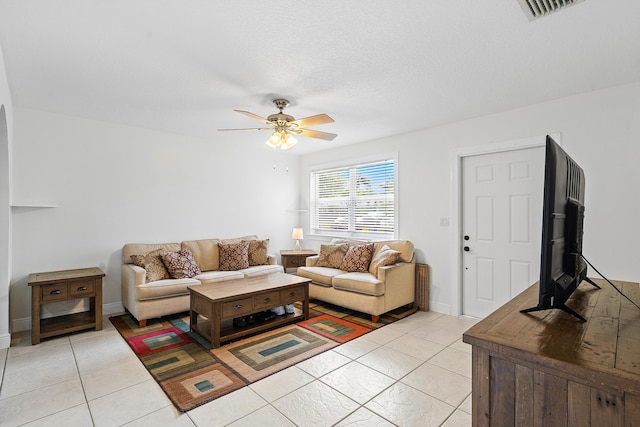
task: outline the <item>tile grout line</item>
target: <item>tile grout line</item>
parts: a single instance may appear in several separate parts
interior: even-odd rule
[[[73,343],[70,339],[69,341],[76,369],[82,389],[85,402],[89,415],[91,419],[92,425],[95,426],[95,420],[92,412],[89,403],[83,379],[79,368],[76,354]]]

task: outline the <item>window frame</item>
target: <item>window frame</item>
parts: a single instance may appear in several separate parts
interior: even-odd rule
[[[309,184],[309,196],[310,204],[308,220],[309,222],[310,236],[322,238],[347,238],[367,240],[396,240],[399,233],[399,225],[398,221],[399,215],[398,190],[399,186],[398,175],[399,166],[398,161],[398,152],[389,153],[363,157],[359,157],[336,162],[314,165],[308,170]],[[394,221],[394,228],[392,233],[381,233],[352,230],[339,230],[335,229],[327,230],[313,228],[314,221],[313,220],[315,207],[314,190],[314,174],[324,171],[335,169],[356,167],[383,161],[393,161],[394,181],[393,197]],[[350,216],[352,215],[351,210],[355,207],[350,207]]]

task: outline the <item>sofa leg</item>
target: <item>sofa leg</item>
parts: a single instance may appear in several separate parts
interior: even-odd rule
[[[378,315],[372,315],[371,318],[373,323],[378,323],[379,321],[380,316]]]
[[[143,328],[146,327],[147,320],[146,319],[144,320],[139,320],[139,328]]]

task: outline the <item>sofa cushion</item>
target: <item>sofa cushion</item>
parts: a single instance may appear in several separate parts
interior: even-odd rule
[[[251,266],[247,268],[237,271],[243,273],[245,277],[251,277],[269,274],[274,273],[282,273],[285,271],[281,265],[274,265],[269,264],[265,265],[261,265]]]
[[[346,244],[328,244],[330,245],[321,244],[320,250],[316,264],[316,266],[321,267],[339,268],[346,254],[348,249],[348,245]]]
[[[130,255],[139,254],[146,254],[155,250],[162,249],[168,252],[174,252],[181,249],[180,243],[149,244],[131,243],[123,245],[122,254],[122,264],[132,264],[133,262]]]
[[[369,272],[377,277],[378,273],[378,268],[382,266],[393,264],[397,262],[402,252],[391,249],[388,245],[385,244],[374,254],[369,267]]]
[[[341,290],[359,293],[374,296],[379,296],[384,295],[385,291],[384,282],[379,280],[371,274],[367,272],[350,272],[335,276],[332,281],[333,287],[337,290]]]
[[[321,285],[329,287],[332,285],[332,280],[334,277],[346,273],[343,271],[338,269],[326,267],[316,267],[298,267],[296,275],[310,279],[315,283]]]
[[[256,240],[259,238],[255,235],[248,235],[241,237],[237,238],[225,239],[221,239],[220,242],[224,244],[237,243],[244,241]]]
[[[248,240],[249,244],[248,251],[248,258],[249,266],[254,266],[263,265],[267,264],[268,258],[268,249],[269,239],[263,240]]]
[[[147,300],[163,298],[189,294],[188,286],[193,286],[200,285],[200,282],[194,278],[184,278],[180,279],[171,279],[163,280],[142,284],[136,286],[136,300]]]
[[[373,255],[374,243],[370,243],[366,244],[350,246],[339,268],[342,270],[350,272],[367,272]]]
[[[384,245],[388,245],[391,249],[399,251],[401,253],[398,261],[407,262],[412,262],[414,257],[414,246],[412,242],[407,240],[388,240],[386,241],[379,241],[375,243],[374,257],[379,250],[381,250]]]
[[[331,244],[346,244],[350,247],[355,245],[359,245],[367,243],[371,243],[371,242],[367,240],[347,239],[338,238],[334,238],[333,240],[332,238]]]
[[[175,252],[168,252],[163,254],[162,257],[164,263],[173,279],[189,278],[200,274],[201,272],[189,248],[185,248]]]
[[[219,269],[222,271],[234,271],[249,267],[248,255],[249,241],[241,241],[236,243],[219,243]]]
[[[200,240],[183,241],[181,244],[182,249],[187,248],[191,251],[192,255],[201,271],[205,271],[218,270],[219,266],[219,254],[218,247],[219,239],[204,239]]]
[[[145,282],[151,282],[159,280],[170,279],[170,275],[163,262],[161,255],[165,253],[165,249],[159,249],[143,255],[130,255],[131,258],[134,264],[145,269],[146,274]]]
[[[229,280],[240,279],[244,277],[244,273],[237,271],[206,271],[192,278],[199,280],[202,284],[206,284],[213,283],[225,280]]]

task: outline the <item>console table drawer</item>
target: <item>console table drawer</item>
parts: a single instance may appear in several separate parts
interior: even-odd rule
[[[277,290],[269,293],[261,294],[254,297],[254,308],[257,310],[263,310],[271,308],[280,305],[280,294]]]
[[[75,298],[80,298],[93,296],[95,293],[95,281],[91,280],[92,281],[83,281],[71,283],[68,284],[69,289],[69,293],[70,297]]]
[[[233,318],[247,314],[253,313],[253,298],[249,297],[250,298],[246,298],[228,302],[222,304],[222,318],[226,319]]]
[[[41,286],[41,298],[43,303],[58,301],[63,301],[68,299],[69,297],[68,285],[64,284],[55,284],[51,285]]]
[[[297,301],[302,301],[305,299],[304,286],[300,286],[298,287],[282,290],[280,292],[280,296],[281,304],[288,304],[293,303]]]

